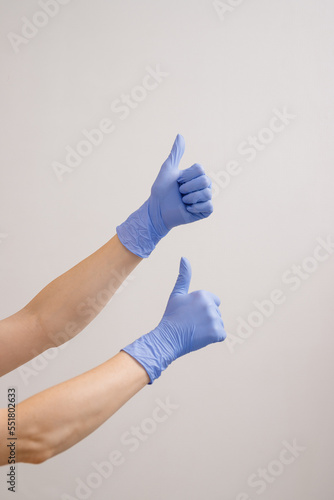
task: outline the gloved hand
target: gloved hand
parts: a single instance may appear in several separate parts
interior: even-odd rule
[[[148,257],[162,237],[166,235],[172,227],[193,222],[207,217],[213,212],[211,180],[205,174],[203,167],[197,163],[187,169],[180,171],[178,167],[185,148],[184,138],[178,134],[169,156],[163,164],[151,190],[151,195],[139,209],[129,216],[125,222],[116,228],[120,242],[133,253],[141,257]]]
[[[188,353],[202,348],[209,344],[225,340],[226,334],[219,307],[220,299],[212,293],[205,291],[196,291],[188,294],[191,277],[191,266],[187,259],[181,258],[179,275],[174,288],[170,296],[165,312],[161,321],[155,329],[139,338],[123,349],[140,363],[148,373],[151,383],[162,374],[160,373],[167,368],[171,362]]]

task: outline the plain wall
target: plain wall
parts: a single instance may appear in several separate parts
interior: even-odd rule
[[[117,225],[144,202],[178,132],[185,136],[186,148],[181,169],[199,161],[213,179],[215,212],[208,220],[173,230],[93,322],[51,360],[42,356],[25,366],[32,370],[28,378],[18,369],[0,379],[0,404],[5,407],[7,388],[15,384],[20,400],[90,369],[114,355],[129,342],[158,325],[178,272],[180,256],[188,257],[194,270],[191,290],[205,289],[218,294],[229,340],[179,359],[151,386],[146,387],[104,425],[78,445],[39,466],[19,464],[16,499],[46,500],[75,498],[76,480],[93,481],[94,463],[106,461],[113,450],[119,450],[125,461],[85,497],[95,499],[158,500],[253,500],[259,497],[271,500],[330,500],[333,496],[332,468],[333,462],[333,297],[334,255],[328,249],[326,261],[311,260],[319,238],[334,238],[333,215],[333,132],[334,116],[333,25],[334,5],[331,0],[227,0],[215,8],[212,0],[69,1],[25,42],[8,34],[22,35],[25,18],[43,23],[45,16],[37,17],[43,1],[1,1],[1,127],[0,234],[1,318],[7,317],[25,305],[41,288],[113,237]],[[77,167],[57,178],[53,162],[64,162],[67,145],[74,149],[83,138],[82,129],[95,129],[104,117],[113,121],[114,129]],[[167,76],[123,119],[110,105],[141,84],[148,70],[158,66]],[[138,424],[147,429],[158,400],[165,402],[167,397],[177,408],[132,451],[120,438]],[[252,315],[259,322],[242,338],[238,332],[241,317],[246,322],[258,303],[268,299],[279,290],[282,301],[267,317]],[[295,441],[301,449],[291,464],[276,464],[284,448]],[[262,467],[274,471],[264,483],[264,493],[254,483]],[[1,468],[0,498],[12,498],[5,486],[7,467]],[[232,160],[238,164],[237,174],[227,179],[226,174]],[[289,115],[279,128],[274,116],[285,111]],[[298,283],[296,276],[295,266],[305,266]],[[257,147],[247,145],[256,136],[260,142]],[[263,130],[274,124],[275,132]]]

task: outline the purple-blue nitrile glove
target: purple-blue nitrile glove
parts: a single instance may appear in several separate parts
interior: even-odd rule
[[[193,222],[208,217],[213,211],[211,181],[200,164],[195,164],[185,170],[179,170],[179,164],[185,149],[184,138],[178,133],[168,159],[163,164],[157,177],[152,187],[150,196],[140,208],[129,216],[127,220],[116,228],[121,243],[133,253],[143,258],[148,257],[162,237],[166,235],[173,227]]]
[[[155,329],[136,340],[131,344],[122,349],[138,361],[145,369],[150,379],[150,384],[176,359],[190,352],[203,348],[209,344],[225,340],[226,334],[219,307],[221,301],[216,295],[202,290],[188,293],[191,277],[191,267],[188,259],[182,258],[178,277],[174,288],[170,296],[165,312],[161,321]]]

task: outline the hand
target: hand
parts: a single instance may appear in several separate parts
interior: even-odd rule
[[[179,164],[184,153],[185,145],[184,138],[179,134],[176,138],[170,154],[167,159],[163,164],[151,190],[151,195],[149,199],[149,214],[157,233],[163,236],[171,229],[176,226],[193,222],[207,217],[213,212],[211,180],[205,174],[204,169],[201,165],[196,164],[185,170],[179,171]]]
[[[148,257],[162,237],[166,235],[173,227],[193,222],[207,217],[213,212],[211,180],[205,175],[202,165],[196,164],[185,170],[179,170],[179,165],[185,146],[183,137],[178,134],[169,156],[163,164],[151,190],[151,194],[147,201],[122,224],[117,227],[117,233],[121,243],[133,253],[143,258]]]
[[[226,334],[219,307],[220,299],[212,293],[203,290],[188,293],[191,277],[191,266],[187,259],[181,258],[179,275],[174,288],[170,296],[165,312],[161,321],[155,329],[135,341],[123,349],[126,352],[136,359],[146,370],[150,378],[150,383],[160,376],[162,371],[168,367],[174,360],[190,352],[203,348],[209,344],[225,340]]]

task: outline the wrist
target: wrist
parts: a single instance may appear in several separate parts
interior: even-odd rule
[[[175,351],[175,344],[171,341],[166,341],[170,336],[169,326],[165,325],[162,321],[155,329],[139,338],[121,350],[133,357],[135,359],[145,368],[150,380],[149,384],[152,384],[155,379],[159,378],[162,372],[178,357]]]
[[[157,234],[159,235],[160,239],[167,235],[170,230],[166,226],[163,219],[160,206],[157,195],[152,192],[148,200],[148,211],[151,222]]]
[[[154,225],[153,225],[149,211],[149,198],[142,206],[128,217],[128,219],[116,228],[118,237],[122,244],[129,250],[136,255],[142,258],[148,257],[155,248],[157,244],[164,235],[165,234],[158,233]]]

